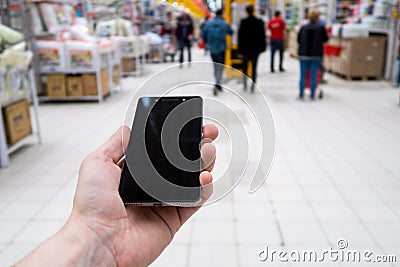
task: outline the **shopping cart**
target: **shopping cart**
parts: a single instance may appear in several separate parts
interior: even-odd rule
[[[314,93],[318,94],[318,98],[321,99],[323,99],[324,95],[324,93],[321,87],[320,86],[322,78],[322,74],[321,70],[318,70],[317,75],[317,81],[316,92]],[[311,87],[311,73],[309,69],[308,68],[306,75],[306,83],[305,88],[308,89],[306,88],[310,89]]]

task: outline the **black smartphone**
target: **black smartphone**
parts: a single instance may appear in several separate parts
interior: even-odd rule
[[[119,193],[124,203],[143,206],[160,205],[195,206],[201,202],[201,190],[199,178],[202,167],[200,151],[202,136],[203,99],[197,95],[189,97],[143,97],[138,100],[129,142],[125,154],[125,162],[122,169]]]

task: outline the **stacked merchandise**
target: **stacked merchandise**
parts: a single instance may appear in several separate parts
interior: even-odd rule
[[[67,2],[63,3],[47,3],[32,4],[31,11],[32,20],[32,24],[33,31],[36,36],[61,33],[60,32],[66,29],[69,24],[70,26],[73,22],[75,12],[73,6]]]
[[[375,1],[375,3],[372,7],[372,13],[371,10],[371,4],[366,3],[369,1],[364,0],[361,5],[362,19],[362,24],[366,25],[370,30],[389,30],[392,10],[393,4],[391,1],[385,0],[379,0]]]
[[[332,34],[333,38],[327,48],[335,48],[341,51],[336,54],[332,54],[325,57],[325,67],[333,72],[346,77],[348,79],[355,77],[380,79],[385,69],[385,64],[387,53],[390,53],[390,47],[386,50],[386,44],[392,42],[390,41],[395,34],[390,31],[391,18],[394,2],[390,0],[360,0],[356,1],[340,1],[337,6],[336,17],[342,24],[334,24],[332,27]],[[384,36],[370,36],[375,33],[384,34]]]
[[[98,22],[96,29],[97,36],[106,36],[111,38],[114,42],[118,43],[118,52],[122,62],[122,75],[136,75],[141,73],[143,69],[143,59],[149,54],[150,48],[150,42],[148,37],[144,35],[134,35],[133,29],[130,21],[125,20],[123,19],[118,18],[110,20]]]
[[[297,52],[297,47],[294,45],[297,44],[297,40],[295,44],[291,38],[294,38],[293,37],[291,32],[295,30],[296,26],[299,24],[300,20],[300,7],[298,2],[292,2],[286,4],[285,13],[286,13],[285,18],[287,31],[286,29],[285,44],[285,49],[289,50],[290,54],[294,56],[294,52],[295,48]]]
[[[25,45],[22,34],[5,26],[0,24],[0,98],[0,102],[3,103],[8,102],[12,100],[29,94],[29,84],[27,78],[28,65],[30,65],[33,54],[29,51],[25,51]]]
[[[327,70],[344,77],[349,80],[356,78],[367,80],[371,78],[379,80],[382,76],[384,68],[386,49],[386,37],[382,36],[374,36],[376,37],[354,38],[342,38],[332,37],[325,49],[324,65]]]
[[[300,21],[300,15],[299,17],[300,8],[299,3],[295,2],[291,3],[288,3],[286,6],[286,15],[285,17],[288,31],[289,30],[294,30],[297,25]]]
[[[359,24],[346,24],[344,25],[336,24],[332,26],[332,36],[336,37],[349,38],[368,37],[370,34],[370,30],[367,25]]]
[[[331,10],[330,10],[332,2],[331,0],[310,0],[306,6],[305,6],[307,10],[311,9],[315,9],[319,10],[320,14],[321,14],[320,17],[322,21],[328,22],[331,18]]]
[[[298,42],[297,40],[298,34],[296,30],[290,30],[288,34],[288,49],[290,56],[294,57],[292,58],[297,58],[298,56]]]
[[[75,17],[75,11],[71,4],[47,3],[34,4],[32,11],[32,21],[35,34],[38,38],[36,45],[36,52],[43,84],[40,100],[96,100],[101,102],[105,96],[113,93],[119,84],[119,53],[118,55],[119,44],[117,40],[106,38],[98,38],[93,36],[85,19]]]
[[[358,4],[356,3],[360,1],[355,0],[349,1],[351,0],[338,0],[336,4],[336,10],[335,22],[340,23],[346,23],[354,17],[359,17],[360,9]]]
[[[33,94],[35,117],[37,120],[37,103],[35,93],[35,85],[33,72],[30,67],[33,55],[32,51],[26,51],[26,45],[22,34],[6,26],[0,24],[0,167],[6,167],[9,163],[9,154],[25,143],[33,133],[33,128],[31,124],[30,106],[29,101]],[[38,122],[36,119],[36,134],[40,143],[40,134],[38,128]]]
[[[374,1],[366,0],[360,0],[357,4],[352,0],[353,4],[342,2],[338,3],[337,14],[337,20],[342,24],[335,24],[332,29],[333,36],[346,38],[355,37],[367,37],[371,31],[386,32],[389,30],[393,3],[387,0],[378,0]]]

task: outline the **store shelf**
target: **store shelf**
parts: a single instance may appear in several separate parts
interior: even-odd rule
[[[144,63],[143,63],[145,55],[141,55],[130,53],[123,53],[119,56],[121,56],[121,59],[131,59],[135,61],[135,70],[126,72],[122,71],[120,72],[122,76],[135,76],[137,77],[143,74],[144,70]]]
[[[64,4],[73,5],[73,2],[72,1],[64,0],[28,0],[28,2],[33,3],[43,3],[43,2],[47,3],[60,4]]]
[[[121,54],[121,58],[140,58],[142,55],[135,54],[131,53],[127,53],[125,54]]]
[[[384,34],[388,34],[386,35],[390,34],[390,30],[386,29],[370,29],[369,32],[371,33]]]
[[[40,73],[43,74],[70,74],[74,75],[83,74],[93,74],[98,72],[99,70],[97,69],[65,69],[63,70],[41,70]],[[99,71],[103,70],[107,70],[107,68],[103,68]]]
[[[137,71],[134,71],[130,72],[121,72],[121,75],[124,76],[134,76],[138,75],[138,72]]]
[[[24,95],[26,96],[19,96],[13,97],[10,99],[5,100],[1,101],[0,102],[0,107],[3,107],[14,104],[15,103],[25,99],[30,99],[30,96],[28,95]]]
[[[52,38],[56,36],[56,34],[54,33],[46,32],[42,32],[40,33],[35,33],[34,36],[38,38]]]
[[[73,97],[67,97],[59,98],[44,96],[40,96],[39,99],[40,101],[47,102],[69,102],[88,101],[92,102],[95,101],[95,102],[99,101],[99,100],[99,96],[91,96]],[[102,99],[110,95],[111,94],[107,94],[105,95],[100,97]]]
[[[33,143],[36,141],[40,144],[42,143],[41,133],[39,121],[38,105],[38,101],[36,89],[36,85],[34,77],[34,73],[32,69],[28,71],[30,95],[15,96],[8,100],[0,102],[0,168],[4,168],[8,166],[10,162],[9,159],[9,155],[25,145]],[[33,118],[35,126],[36,131],[16,143],[12,145],[8,145],[7,143],[5,130],[2,113],[2,108],[8,106],[24,99],[31,99],[32,96],[33,112],[33,117],[31,117],[31,122]]]
[[[10,154],[16,151],[22,147],[26,145],[32,144],[32,143],[36,142],[37,137],[37,133],[34,133],[30,135],[26,137],[25,137],[19,141],[17,143],[10,146],[9,146],[7,150],[8,154]]]
[[[314,3],[306,4],[306,7],[316,7],[324,5],[328,5],[328,2],[326,1],[321,1]]]

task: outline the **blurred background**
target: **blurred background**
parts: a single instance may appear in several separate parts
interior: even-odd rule
[[[213,86],[199,86],[197,93],[205,98],[214,98],[235,108],[233,112],[246,118],[246,103],[257,109],[268,109],[261,95],[267,98],[274,116],[276,131],[276,149],[275,160],[268,179],[256,193],[248,194],[250,175],[222,200],[204,208],[185,225],[162,255],[152,266],[311,266],[309,262],[259,260],[269,252],[315,250],[320,256],[326,249],[372,251],[371,262],[349,263],[338,259],[315,263],[321,266],[398,266],[400,246],[400,135],[399,60],[399,0],[393,0],[314,0],[257,0],[206,0],[142,0],[111,1],[105,0],[0,0],[0,167],[0,266],[10,266],[63,226],[70,213],[80,165],[85,156],[100,145],[123,123],[126,110],[141,84],[154,74],[180,62],[180,38],[176,32],[184,12],[194,26],[190,38],[191,61],[212,62],[201,35],[202,27],[214,19],[216,10],[223,8],[223,18],[233,29],[233,35],[226,38],[225,64],[243,72],[243,59],[238,50],[238,32],[247,5],[253,4],[257,17],[263,20],[268,45],[266,53],[261,53],[257,69],[259,91],[243,91],[242,76],[226,67],[223,82],[246,102],[232,102],[231,94],[225,91],[214,97]],[[300,73],[297,37],[302,26],[307,24],[307,12],[313,9],[319,10],[321,23],[329,34],[329,41],[324,45],[323,68],[318,73],[317,93],[321,98],[311,102],[309,89],[305,91],[305,100],[298,100]],[[286,26],[283,35],[284,58],[282,71],[271,72],[271,31],[267,25],[278,9]],[[228,149],[231,145],[228,135],[223,134],[215,142],[218,154],[214,177],[237,180],[242,172],[229,164]],[[231,129],[236,127],[228,112],[216,105],[207,107]],[[190,66],[184,63],[182,70],[176,66],[167,83],[177,81]],[[241,122],[245,125],[251,123],[251,117]],[[188,62],[186,46],[183,61]],[[251,66],[246,74],[251,75],[254,70]],[[215,82],[211,73],[210,83]]]

